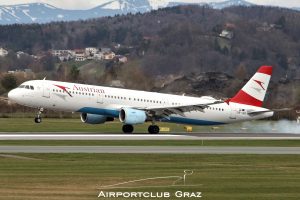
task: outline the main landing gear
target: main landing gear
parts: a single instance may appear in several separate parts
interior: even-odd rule
[[[158,134],[160,130],[159,127],[160,126],[154,125],[150,125],[148,128],[148,132],[151,134]]]
[[[148,132],[151,134],[158,134],[160,130],[159,127],[160,126],[154,125],[150,125],[148,128]],[[122,129],[124,133],[132,133],[134,129],[133,125],[126,124],[124,125],[123,125]]]
[[[41,115],[44,110],[43,108],[39,108],[38,112],[34,120],[36,124],[37,123],[41,123],[42,122],[42,118]]]

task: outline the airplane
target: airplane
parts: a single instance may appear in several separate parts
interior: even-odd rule
[[[101,124],[118,118],[123,124],[122,129],[124,133],[132,133],[134,130],[134,125],[151,122],[148,128],[148,132],[152,134],[158,134],[160,129],[156,122],[168,122],[195,125],[219,125],[265,118],[273,116],[273,111],[262,107],[272,73],[272,66],[261,66],[254,75],[234,97],[223,101],[208,96],[198,97],[185,96],[133,90],[99,86],[55,81],[47,80],[32,80],[24,82],[18,88],[11,90],[8,94],[9,99],[19,104],[38,109],[37,115],[34,120],[37,124],[42,122],[42,112],[46,109],[58,111],[76,112],[80,114],[81,121],[88,124]]]

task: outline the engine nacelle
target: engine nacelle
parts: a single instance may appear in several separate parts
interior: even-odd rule
[[[135,125],[136,124],[140,124],[145,122],[147,118],[146,112],[144,111],[139,110],[135,109],[127,108],[123,108],[120,110],[119,117],[120,121],[125,124]]]
[[[92,114],[86,113],[81,113],[81,121],[88,124],[100,124],[104,123],[108,121],[113,121],[114,119],[115,118],[105,116],[103,115]]]

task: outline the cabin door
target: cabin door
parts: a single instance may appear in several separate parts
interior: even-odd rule
[[[98,93],[97,96],[97,103],[102,104],[104,103],[104,94],[102,93]]]
[[[230,116],[229,118],[232,119],[236,119],[237,111],[237,109],[233,107],[231,107]]]
[[[49,84],[45,83],[43,85],[43,97],[50,98],[50,88]]]

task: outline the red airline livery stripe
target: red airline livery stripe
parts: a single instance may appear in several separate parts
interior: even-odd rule
[[[257,72],[262,73],[269,75],[272,75],[272,66],[261,66],[258,70]]]
[[[240,90],[231,100],[230,98],[230,102],[238,103],[243,104],[250,105],[258,107],[261,107],[263,103],[263,102],[251,96],[242,90]]]

